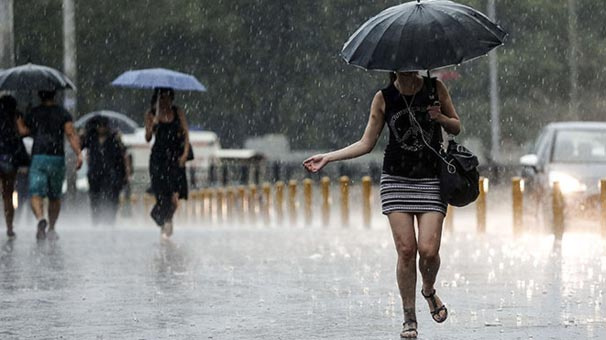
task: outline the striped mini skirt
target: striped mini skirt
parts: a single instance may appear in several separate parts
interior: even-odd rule
[[[440,186],[439,179],[435,178],[423,178],[421,179],[396,176],[383,173],[381,177],[380,186],[380,194],[382,206],[382,213],[387,215],[393,212],[418,213],[435,211],[446,215],[447,204],[442,201],[440,194]]]

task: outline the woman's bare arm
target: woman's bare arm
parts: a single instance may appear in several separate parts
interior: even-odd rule
[[[305,160],[303,164],[309,171],[316,172],[323,168],[327,163],[347,159],[355,158],[370,152],[375,146],[382,131],[384,124],[384,119],[385,103],[382,92],[378,91],[374,97],[371,106],[369,119],[362,138],[358,141],[344,148],[324,154],[315,155]]]
[[[446,87],[442,81],[439,80],[436,82],[437,92],[440,102],[440,106],[433,106],[429,108],[429,115],[442,126],[447,133],[456,135],[460,133],[461,127],[460,120],[453,104],[449,93]]]
[[[179,161],[181,166],[184,166],[187,160],[187,158],[189,151],[190,146],[189,137],[189,133],[188,124],[184,112],[180,107],[177,111],[180,122],[182,128],[182,132],[184,137],[184,144],[185,142],[183,154],[181,156]]]
[[[16,121],[17,129],[20,136],[27,136],[30,134],[30,130],[29,129],[26,125],[24,120],[22,117],[18,117]]]

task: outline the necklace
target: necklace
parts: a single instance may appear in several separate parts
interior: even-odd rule
[[[403,99],[406,106],[408,112],[412,115],[412,109],[411,111],[412,103],[413,105],[417,93],[415,92],[412,96],[410,103],[409,103],[404,94],[400,93],[401,98]]]

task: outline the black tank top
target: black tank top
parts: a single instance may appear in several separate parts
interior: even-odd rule
[[[389,129],[389,141],[384,153],[383,172],[387,174],[411,178],[437,178],[439,173],[439,163],[435,154],[423,142],[419,129],[410,116],[406,104],[410,104],[411,111],[423,130],[425,139],[435,150],[439,150],[442,139],[440,124],[431,120],[426,108],[432,104],[431,95],[431,83],[428,78],[424,78],[424,86],[415,96],[403,96],[398,90],[393,83],[386,88],[381,90],[385,101],[385,123]]]
[[[181,126],[179,119],[177,107],[173,106],[172,108],[173,112],[173,119],[169,122],[160,122],[156,127],[154,143],[152,147],[151,156],[153,159],[158,161],[163,159],[177,165],[177,162],[182,153],[183,147],[183,136]]]

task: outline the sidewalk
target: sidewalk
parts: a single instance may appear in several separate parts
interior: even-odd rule
[[[201,226],[184,229],[177,226],[173,240],[161,243],[157,228],[125,226],[112,230],[102,228],[60,229],[60,241],[36,243],[33,230],[18,229],[19,238],[11,243],[0,237],[0,339],[399,339],[402,317],[395,277],[396,256],[388,229],[380,227],[370,230],[350,229],[240,228]],[[506,235],[477,237],[470,233],[459,232],[444,237],[438,292],[449,307],[450,317],[443,325],[431,321],[426,302],[417,296],[420,339],[606,339],[606,312],[604,304],[606,281],[606,243],[590,235],[566,235],[561,245],[554,247],[552,237],[537,235],[516,241]]]

